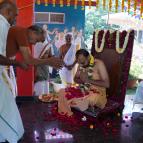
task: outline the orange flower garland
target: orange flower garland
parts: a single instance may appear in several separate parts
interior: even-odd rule
[[[37,4],[40,5],[41,1],[39,0],[37,0]]]
[[[63,7],[63,0],[60,0],[60,7]]]
[[[116,2],[115,5],[115,12],[118,12],[118,0],[114,1]]]
[[[143,0],[141,0],[141,8],[140,12],[141,18],[143,15],[142,16],[143,13]]]
[[[112,9],[112,0],[110,0],[109,3],[109,11],[113,10]]]
[[[69,8],[70,5],[70,1],[72,0],[67,0],[67,5]]]
[[[128,0],[128,14],[130,12],[130,8],[131,0]]]
[[[45,6],[48,6],[48,0],[45,0]]]
[[[137,0],[134,0],[134,15],[136,15],[137,4]]]
[[[122,0],[122,12],[124,12],[124,0]]]
[[[105,9],[106,5],[106,0],[103,0],[103,9]]]
[[[84,8],[85,6],[85,0],[82,0],[82,10],[86,9]]]
[[[76,10],[77,8],[78,0],[75,0],[74,7]]]
[[[100,7],[99,6],[99,0],[96,0],[96,8]]]
[[[53,6],[54,8],[56,5],[56,0],[52,0]]]

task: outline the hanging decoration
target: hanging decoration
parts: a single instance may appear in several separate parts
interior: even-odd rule
[[[91,9],[92,2],[93,1],[89,0],[89,9]]]
[[[63,7],[63,0],[60,0],[60,7]]]
[[[129,36],[131,31],[129,29],[129,32],[128,30],[125,38],[124,43],[122,48],[120,48],[120,31],[116,31],[116,51],[120,54],[122,54],[125,50],[127,47],[128,42],[129,40]]]
[[[70,5],[70,1],[72,0],[67,0],[67,5],[69,8]]]
[[[56,0],[52,0],[53,6],[54,8],[56,5]]]
[[[76,10],[77,8],[78,0],[75,0],[74,7]]]
[[[85,8],[85,0],[82,0],[82,6],[81,10],[84,10]]]
[[[96,30],[95,33],[95,51],[97,51],[99,53],[103,51],[104,46],[105,42],[105,38],[107,31],[105,29],[104,31],[101,43],[101,45],[99,47],[98,40],[99,32],[102,30]]]
[[[103,0],[103,8],[105,11],[106,5],[106,0]]]
[[[136,15],[137,4],[137,0],[134,0],[134,15]]]
[[[119,1],[120,0],[115,0],[115,3],[113,4],[114,1],[112,0],[107,0],[109,1],[103,0],[76,0],[70,1],[72,0],[56,0],[58,1],[54,0],[36,0],[36,4],[39,5],[44,3],[46,7],[47,6],[49,5],[47,4],[52,4],[54,8],[57,5],[55,4],[60,4],[60,7],[64,7],[62,6],[67,5],[68,7],[72,5],[73,4],[75,9],[77,9],[78,4],[79,5],[81,6],[81,10],[85,10],[85,6],[89,6],[89,9],[91,9],[91,6],[96,6],[97,10],[102,4],[103,9],[106,9],[108,7],[109,12],[111,12],[113,7],[115,8],[115,12],[120,12],[119,9],[120,6],[123,13],[126,8],[128,13],[133,12],[135,16],[137,12],[138,13],[139,10],[140,12],[140,17],[143,18],[143,0],[125,0],[127,1],[123,0]],[[138,9],[138,6],[140,6],[140,9]],[[100,3],[101,1],[101,5]]]
[[[130,12],[131,0],[128,0],[128,14]]]
[[[96,0],[96,7],[98,10],[99,6],[99,0]]]
[[[45,0],[45,6],[48,6],[48,0]]]
[[[115,12],[118,12],[118,0],[115,0]]]
[[[37,4],[40,5],[41,3],[41,1],[39,0],[37,0]]]
[[[105,42],[107,39],[106,40],[106,35],[108,31],[106,30],[96,30],[95,33],[95,51],[99,53],[102,52],[105,46]],[[129,31],[131,30],[127,31],[127,33],[124,40],[123,45],[124,46],[120,47],[121,46],[120,41],[121,37],[120,36],[120,31],[110,30],[109,31],[110,35],[111,34],[115,32],[116,32],[116,37],[115,41],[116,40],[115,44],[116,52],[120,54],[124,53],[124,52],[126,49],[128,44],[129,38],[131,31]],[[101,36],[101,32],[103,32],[102,38]],[[98,37],[101,37],[101,41],[100,43],[100,38]]]
[[[112,9],[112,0],[109,0],[109,11],[113,10]]]
[[[126,1],[122,0],[122,12],[124,12],[124,2]]]
[[[141,6],[140,10],[141,8],[140,13],[141,17],[143,18],[143,0],[141,0]]]

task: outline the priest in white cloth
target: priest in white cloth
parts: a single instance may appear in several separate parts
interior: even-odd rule
[[[52,73],[52,67],[51,67],[47,65],[37,65],[39,66],[35,66],[35,79],[34,90],[34,94],[37,96],[44,94],[49,94],[49,82],[50,76],[49,78],[49,73]],[[46,39],[44,43],[40,42],[35,45],[34,50],[34,57],[37,58],[48,58],[53,56],[54,54],[53,47],[51,43],[48,43],[48,42]]]
[[[8,72],[13,68],[8,68],[9,65],[13,65],[22,67],[23,69],[27,67],[26,66],[24,63],[19,63],[19,62],[15,60],[9,59],[6,56],[6,43],[8,31],[10,27],[15,21],[15,19],[17,15],[17,9],[15,5],[11,2],[12,1],[6,0],[0,3],[0,93],[1,91],[0,98],[0,142],[4,142],[7,141],[10,143],[17,143],[19,139],[23,136],[24,130],[21,118],[15,101],[16,89],[16,82],[11,80],[10,78],[11,77],[14,77],[14,73]],[[9,76],[10,73],[10,77]]]
[[[77,48],[75,44],[72,43],[72,35],[68,33],[65,38],[66,42],[65,44],[61,46],[59,50],[60,52],[60,58],[63,59],[63,60],[65,64],[65,65],[60,71],[59,69],[59,73],[62,83],[63,84],[65,85],[74,84],[74,77],[76,72],[75,68],[76,68],[75,64],[76,66],[75,56]]]

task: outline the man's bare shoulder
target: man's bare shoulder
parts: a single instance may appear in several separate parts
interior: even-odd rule
[[[105,65],[103,61],[100,59],[95,59],[95,64],[98,65]]]

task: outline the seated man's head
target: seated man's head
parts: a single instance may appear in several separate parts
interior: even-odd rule
[[[44,42],[45,40],[45,34],[44,30],[40,27],[36,25],[33,25],[29,27],[28,30],[28,39],[30,44],[36,44],[38,42]]]
[[[81,49],[77,51],[76,54],[76,60],[80,66],[84,67],[84,68],[88,66],[90,62],[90,55],[88,51],[84,49]]]
[[[67,34],[65,37],[65,39],[67,44],[71,44],[72,39],[72,35],[71,34]]]

